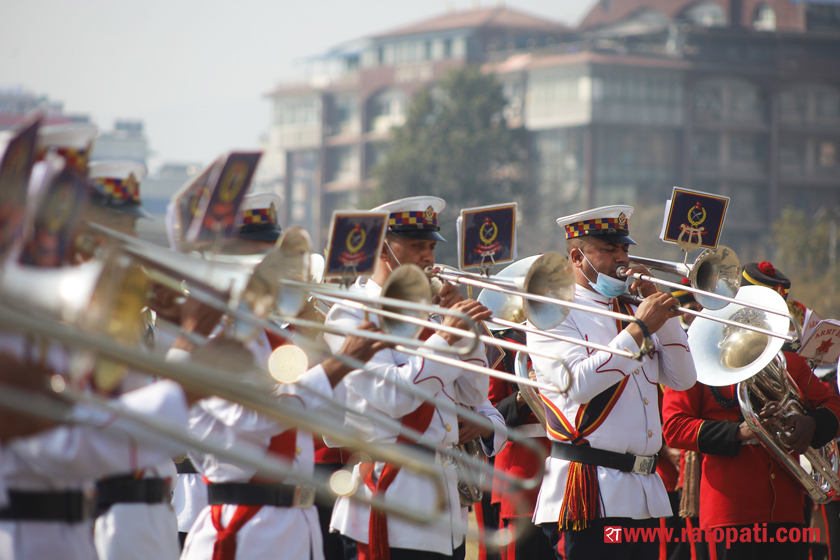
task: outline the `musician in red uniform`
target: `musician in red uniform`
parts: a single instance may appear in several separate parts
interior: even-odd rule
[[[531,559],[553,559],[555,556],[548,537],[531,522],[539,488],[529,490],[512,490],[498,477],[493,484],[491,504],[498,509],[499,527],[513,532],[517,537],[500,551],[502,560]],[[542,445],[547,454],[550,446],[543,427],[522,397],[517,386],[505,380],[491,379],[489,398],[502,415],[508,427],[520,435],[531,438]],[[508,475],[525,478],[533,477],[542,463],[532,450],[516,442],[508,442],[507,446],[496,456],[495,469]],[[510,352],[505,352],[504,358],[496,368],[514,374],[513,357]],[[525,339],[518,331],[509,330],[495,335],[524,345]]]
[[[712,529],[704,536],[723,541],[710,546],[712,557],[721,560],[752,558],[805,559],[808,554],[808,543],[802,541],[804,493],[802,488],[758,441],[743,419],[735,391],[737,386],[713,387],[698,383],[686,392],[666,389],[663,410],[665,439],[669,446],[704,453],[700,493],[700,525]],[[786,442],[797,454],[806,451],[808,446],[818,448],[837,436],[840,426],[840,399],[815,377],[804,359],[794,352],[784,351],[788,371],[802,393],[807,413],[788,419]],[[749,263],[744,269],[742,283],[770,287],[786,297],[791,282],[768,263]],[[771,402],[760,414],[766,418],[776,414],[777,405]]]

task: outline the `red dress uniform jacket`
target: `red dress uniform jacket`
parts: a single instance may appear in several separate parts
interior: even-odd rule
[[[516,404],[516,389],[506,380],[491,378],[490,383],[489,399],[501,413],[508,427],[524,435],[532,436],[534,441],[542,444],[546,454],[550,449],[550,445],[544,429],[526,404],[521,410]],[[526,491],[517,491],[509,489],[504,481],[496,478],[493,484],[491,503],[499,505],[500,518],[504,519],[532,517],[538,493],[539,487]],[[534,477],[542,463],[532,450],[517,442],[509,441],[503,450],[495,456],[495,470],[513,476],[527,478]],[[503,362],[496,368],[504,371]]]
[[[664,420],[663,433],[668,446],[704,453],[700,493],[700,525],[712,527],[742,525],[767,522],[780,523],[787,522],[804,523],[803,508],[804,493],[799,485],[761,445],[744,445],[735,438],[742,418],[735,393],[736,385],[718,388],[720,403],[709,387],[698,382],[693,388],[685,391],[665,390],[663,414]],[[840,428],[840,399],[815,377],[804,359],[793,352],[784,352],[789,372],[802,393],[808,413],[817,423],[811,447],[819,447],[836,437]]]

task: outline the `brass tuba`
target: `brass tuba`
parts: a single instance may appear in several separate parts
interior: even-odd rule
[[[798,481],[813,500],[821,504],[828,503],[840,490],[838,449],[833,440],[819,449],[809,448],[804,456],[812,468],[805,469],[782,438],[785,428],[780,422],[764,423],[759,419],[758,410],[767,402],[778,402],[786,417],[806,412],[803,397],[787,370],[784,355],[781,351],[784,340],[698,317],[689,328],[689,343],[698,373],[698,381],[711,386],[723,386],[737,383],[737,397],[746,423],[773,457]],[[783,333],[787,332],[789,323],[787,318],[745,306],[731,304],[722,309],[707,311],[712,315]],[[782,297],[772,289],[755,286],[745,286],[738,293],[738,298],[747,304],[754,303],[785,310],[786,305]]]

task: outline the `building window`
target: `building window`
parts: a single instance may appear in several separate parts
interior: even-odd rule
[[[391,127],[402,125],[405,119],[405,113],[407,109],[408,101],[407,95],[401,90],[393,88],[383,91],[375,95],[368,103],[368,110],[369,118],[368,130],[376,132],[387,132]]]
[[[694,136],[693,151],[694,158],[700,160],[711,160],[716,162],[719,157],[719,152],[720,146],[719,135],[714,133],[699,133]]]
[[[695,115],[700,118],[718,120],[722,119],[722,92],[720,87],[716,86],[703,86],[697,88],[694,94],[694,99]]]
[[[825,168],[834,168],[837,164],[837,143],[835,142],[824,141],[819,143],[819,157],[818,159],[820,167]]]
[[[443,58],[450,58],[452,55],[452,40],[450,39],[445,39],[443,43]]]
[[[275,124],[279,126],[302,125],[311,125],[316,124],[318,117],[318,109],[316,100],[310,100],[306,101],[284,101],[276,103],[275,114]]]
[[[772,31],[776,29],[776,15],[774,9],[770,6],[766,4],[761,4],[757,7],[753,21],[753,26],[756,30],[765,31]]]
[[[765,160],[766,143],[762,137],[739,135],[733,135],[730,139],[730,154],[733,162],[755,163]]]
[[[808,108],[808,93],[801,91],[785,91],[780,94],[780,110],[782,119],[788,121],[804,122],[807,118]]]
[[[762,120],[764,109],[764,105],[763,100],[758,88],[751,86],[734,86],[730,88],[730,116],[734,117],[740,120]]]
[[[694,24],[704,27],[721,27],[727,25],[727,18],[726,13],[722,7],[716,3],[712,2],[700,2],[687,10],[683,13],[683,17]]]
[[[840,94],[833,92],[823,92],[817,94],[817,116],[821,119],[825,118],[836,119],[840,116]]]

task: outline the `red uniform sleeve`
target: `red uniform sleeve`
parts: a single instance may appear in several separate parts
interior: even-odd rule
[[[821,447],[836,437],[840,431],[840,398],[827,385],[823,383],[815,376],[804,358],[795,353],[785,352],[788,371],[802,393],[808,415],[815,419],[816,425],[814,437],[811,443],[812,447],[817,448]]]
[[[698,433],[704,421],[700,417],[701,411],[702,385],[697,383],[691,388],[684,391],[679,391],[666,387],[664,391],[662,410],[663,422],[663,434],[666,442],[670,447],[698,452]]]

